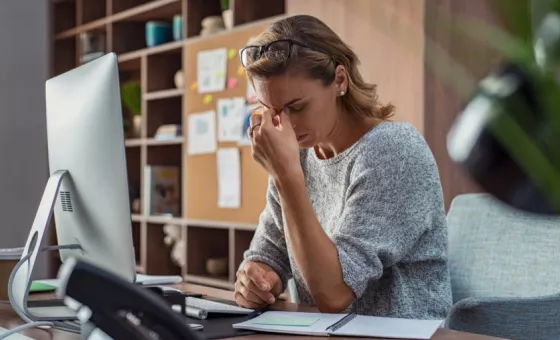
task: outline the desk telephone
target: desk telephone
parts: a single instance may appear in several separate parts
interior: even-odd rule
[[[93,329],[92,334],[99,330],[106,335],[105,339],[148,340],[199,340],[203,339],[191,329],[185,316],[172,310],[170,306],[153,291],[139,287],[82,260],[72,258],[64,263],[59,273],[61,285],[57,292],[60,298],[75,300],[81,305],[78,310],[78,317],[82,323],[89,323]],[[81,334],[87,339],[91,339],[88,334]],[[103,338],[96,335],[97,340]]]

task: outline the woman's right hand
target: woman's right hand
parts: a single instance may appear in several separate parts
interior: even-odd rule
[[[242,307],[254,309],[264,307],[275,302],[277,297],[281,292],[281,282],[277,273],[269,266],[263,263],[246,261],[237,273],[237,279],[235,286],[234,298],[238,305]]]

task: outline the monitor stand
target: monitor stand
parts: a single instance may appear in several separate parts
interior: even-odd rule
[[[58,170],[51,175],[47,182],[34,220],[22,254],[22,258],[31,253],[30,258],[19,269],[14,278],[12,287],[13,291],[14,304],[30,318],[39,321],[49,321],[72,320],[76,319],[76,312],[64,305],[41,307],[30,307],[28,304],[29,293],[32,281],[32,275],[40,250],[44,243],[50,223],[55,203],[59,193],[59,189],[64,178],[70,174],[67,170]]]

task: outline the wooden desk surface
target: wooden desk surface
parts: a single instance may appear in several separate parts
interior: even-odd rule
[[[43,340],[78,340],[81,338],[76,334],[55,330],[51,330],[30,329],[21,333],[34,339]],[[210,297],[227,300],[232,300],[232,292],[218,289],[189,284],[174,285],[174,287],[190,292],[204,294]],[[432,340],[499,340],[496,338],[441,329],[433,335]],[[22,320],[17,315],[8,303],[0,303],[0,327],[10,329],[22,324]],[[317,337],[280,335],[259,334],[233,338],[229,340],[279,340],[283,339],[290,340],[308,340],[321,339]],[[279,301],[273,306],[276,308],[289,311],[314,311],[312,307],[301,306],[283,301]],[[337,337],[337,340],[355,340],[358,338],[347,338]],[[33,297],[44,298],[48,298],[50,295],[33,295]],[[384,340],[382,339],[376,338],[376,340]]]

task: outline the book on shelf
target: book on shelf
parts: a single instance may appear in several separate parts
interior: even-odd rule
[[[144,170],[144,183],[145,187],[144,204],[144,210],[149,216],[181,217],[180,200],[181,187],[180,182],[180,168],[175,166],[157,166],[147,165]]]

